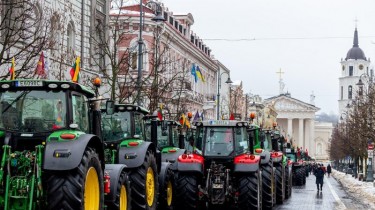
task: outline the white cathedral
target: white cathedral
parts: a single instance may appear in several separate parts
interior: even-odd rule
[[[363,50],[359,47],[358,32],[356,27],[355,29],[353,43],[353,47],[347,52],[346,58],[341,60],[341,76],[339,79],[339,101],[338,99],[339,105],[339,117],[346,117],[343,115],[352,104],[352,100],[354,100],[357,92],[359,89],[358,85],[356,85],[359,81],[360,78],[365,84],[368,80],[368,76],[373,74],[372,70],[369,70],[370,60],[366,58]]]

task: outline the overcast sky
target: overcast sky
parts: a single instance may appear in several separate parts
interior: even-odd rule
[[[341,69],[340,60],[345,57],[348,50],[352,47],[355,25],[358,18],[359,47],[364,51],[365,55],[375,62],[375,0],[229,0],[159,0],[175,14],[192,13],[195,22],[192,29],[212,51],[213,55],[231,70],[231,80],[243,79],[244,91],[261,95],[264,99],[279,94],[279,78],[277,72],[280,68],[285,72],[282,77],[286,85],[284,90],[288,90],[293,97],[306,102],[310,102],[310,95],[313,91],[315,95],[315,105],[320,108],[322,112],[338,114],[339,78]],[[239,39],[248,39],[248,41],[234,41]]]

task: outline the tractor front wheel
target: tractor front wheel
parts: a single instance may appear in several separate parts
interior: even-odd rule
[[[109,203],[108,206],[108,210],[128,210],[132,209],[130,207],[131,198],[130,183],[129,178],[127,173],[123,171],[120,175],[120,176],[115,194],[116,195],[114,203]]]
[[[298,167],[297,169],[296,167],[295,178],[296,178],[295,183],[298,186],[302,186],[304,184],[304,180],[306,179],[305,175],[304,170],[302,167]]]
[[[95,150],[91,148],[86,148],[80,164],[76,169],[66,172],[59,171],[57,172],[47,172],[47,197],[48,209],[52,210],[59,209],[91,210],[99,210],[104,208],[104,197],[103,174],[99,157]]]
[[[162,185],[160,186],[161,190],[159,198],[159,208],[165,210],[169,210],[173,209],[174,185],[174,174],[171,168],[167,168],[163,177],[160,176],[159,179],[164,179],[159,181]]]
[[[156,210],[159,189],[157,169],[156,159],[152,151],[148,150],[145,157],[143,164],[137,168],[131,170],[129,175],[131,182],[131,192],[132,196],[131,203],[132,209],[140,210]]]
[[[288,199],[291,195],[291,189],[292,181],[291,177],[292,177],[288,166],[286,166],[285,169],[285,199]]]
[[[273,204],[274,186],[274,174],[272,164],[270,161],[267,165],[263,165],[262,168],[262,204],[263,208],[268,209],[272,209]]]
[[[238,205],[239,209],[244,210],[251,210],[255,209],[260,210],[262,209],[262,201],[261,203],[262,197],[262,187],[260,171],[258,171],[248,175],[244,175],[240,177],[239,176],[238,185],[238,190],[239,194],[238,199]]]
[[[276,203],[278,204],[282,204],[284,199],[284,195],[285,179],[284,175],[285,173],[284,168],[281,163],[276,166]]]

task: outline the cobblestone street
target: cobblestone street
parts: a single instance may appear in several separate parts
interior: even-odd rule
[[[325,175],[324,181],[323,190],[318,192],[315,183],[315,175],[311,175],[307,178],[305,186],[297,186],[293,187],[292,195],[290,199],[286,200],[283,205],[278,205],[275,209],[279,210],[294,209],[298,209],[311,210],[315,209],[334,210],[348,209],[353,210],[362,210],[372,209],[371,206],[365,204],[351,195],[346,192],[341,185],[332,177],[329,178]]]

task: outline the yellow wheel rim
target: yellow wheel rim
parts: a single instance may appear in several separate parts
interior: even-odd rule
[[[170,206],[171,206],[172,202],[172,195],[173,193],[172,184],[169,180],[168,182],[167,187],[167,205]]]
[[[151,167],[149,167],[147,171],[146,178],[146,197],[148,206],[152,206],[154,202],[155,188],[155,186],[154,173]]]
[[[120,210],[127,210],[127,194],[126,189],[124,185],[122,185],[120,191]]]
[[[95,168],[91,166],[87,172],[84,190],[84,209],[87,210],[99,210],[100,194],[99,181],[97,172]]]

